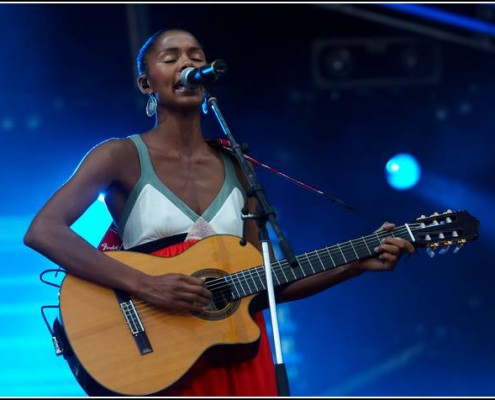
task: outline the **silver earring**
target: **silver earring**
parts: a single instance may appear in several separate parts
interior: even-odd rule
[[[157,101],[153,94],[149,94],[149,95],[146,106],[146,113],[148,117],[151,117],[155,115],[157,107]]]

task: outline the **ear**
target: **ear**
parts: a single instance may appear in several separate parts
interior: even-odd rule
[[[151,93],[150,88],[146,75],[140,75],[137,79],[137,83],[140,90],[143,94],[147,94]]]

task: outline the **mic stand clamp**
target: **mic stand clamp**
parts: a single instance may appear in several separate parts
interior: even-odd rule
[[[209,87],[205,87],[205,97],[210,108],[214,113],[222,129],[229,141],[232,149],[238,161],[248,180],[249,186],[247,196],[256,196],[258,203],[258,210],[256,215],[251,215],[247,214],[247,210],[243,210],[243,219],[255,219],[259,227],[259,236],[265,269],[266,287],[268,295],[270,314],[272,325],[273,337],[276,359],[275,369],[279,395],[282,396],[289,396],[289,390],[287,382],[287,375],[283,361],[279,335],[275,300],[272,276],[271,262],[269,248],[269,237],[265,222],[269,221],[278,239],[279,245],[286,258],[287,261],[291,267],[297,267],[298,263],[296,258],[288,241],[283,234],[278,222],[274,209],[268,204],[263,188],[249,166],[243,152],[243,148],[246,149],[246,145],[240,146],[236,141],[226,123],[218,107],[217,101],[216,97],[210,95],[211,92]]]

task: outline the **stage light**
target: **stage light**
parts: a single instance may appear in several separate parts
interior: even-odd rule
[[[379,6],[386,7],[411,14],[457,27],[488,35],[495,36],[495,25],[489,22],[455,13],[424,5],[410,4],[380,3]]]
[[[400,153],[390,158],[385,167],[386,179],[390,186],[398,190],[406,190],[415,186],[419,181],[421,174],[421,169],[419,164],[415,157],[410,154],[404,153]]]
[[[315,39],[312,43],[312,70],[314,82],[317,87],[323,89],[332,89],[338,87],[376,86],[437,83],[440,77],[442,63],[440,46],[436,42],[421,38],[382,37],[376,38],[360,37],[332,39]]]

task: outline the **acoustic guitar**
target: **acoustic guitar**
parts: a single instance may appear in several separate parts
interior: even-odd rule
[[[214,235],[201,240],[177,256],[166,258],[129,251],[109,251],[105,254],[147,274],[154,275],[175,272],[206,278],[206,286],[213,294],[213,301],[204,311],[193,313],[171,313],[133,297],[124,292],[101,286],[68,274],[62,282],[59,295],[61,319],[69,342],[78,360],[93,378],[106,388],[117,393],[136,396],[154,394],[174,384],[189,371],[205,353],[217,350],[221,357],[250,357],[255,353],[261,332],[252,318],[249,306],[254,296],[266,290],[266,276],[260,252],[250,244],[241,244],[239,237],[228,235]],[[329,270],[348,263],[375,256],[373,249],[388,235],[408,240],[416,247],[424,247],[430,255],[453,248],[454,252],[468,242],[478,237],[479,221],[466,211],[448,211],[440,214],[436,213],[428,217],[424,216],[389,231],[381,231],[295,256],[299,265],[293,268],[286,260],[274,261],[271,266],[273,285],[278,286]]]

